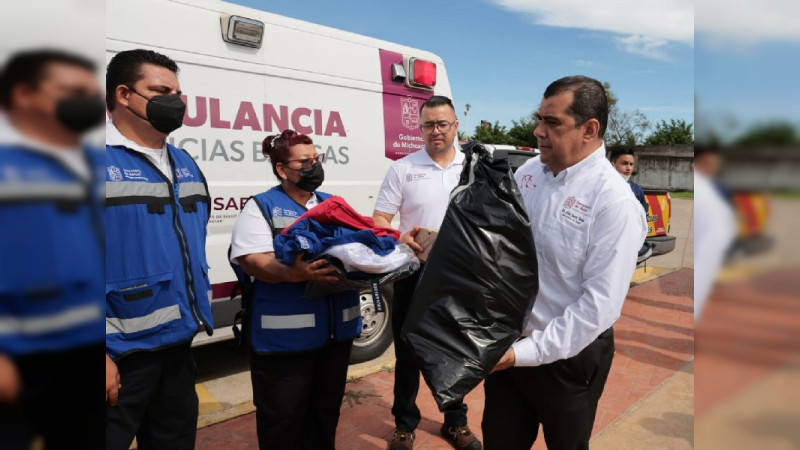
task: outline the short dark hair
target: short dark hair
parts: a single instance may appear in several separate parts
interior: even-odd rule
[[[56,49],[40,49],[20,52],[11,56],[0,74],[0,107],[7,109],[13,107],[12,91],[18,85],[23,83],[36,88],[45,77],[48,66],[56,63],[79,67],[92,72],[96,72],[96,65],[89,59],[79,55]]]
[[[698,145],[694,147],[694,157],[696,158],[700,156],[709,155],[721,155],[721,150],[719,146],[715,145]]]
[[[150,64],[166,68],[177,75],[179,69],[176,63],[170,58],[154,51],[142,49],[136,49],[134,50],[122,51],[115,55],[108,64],[106,74],[106,103],[109,111],[113,111],[115,106],[116,88],[121,85],[132,86],[143,77],[141,70],[142,64]]]
[[[419,114],[421,115],[424,108],[427,107],[432,107],[449,106],[455,115],[455,109],[451,100],[451,99],[445,96],[438,95],[434,95],[424,102],[424,103],[420,109]]]
[[[286,163],[289,156],[291,147],[298,144],[314,144],[309,136],[302,134],[288,128],[279,134],[266,137],[262,143],[262,154],[269,158],[275,176],[281,180],[276,167],[278,162]]]
[[[607,127],[609,107],[605,89],[599,81],[589,77],[577,75],[562,78],[550,84],[544,92],[544,98],[548,98],[568,91],[573,93],[575,98],[566,112],[576,120],[576,125],[580,126],[592,118],[597,119],[600,124],[598,136],[602,138]]]
[[[633,149],[629,148],[615,148],[611,150],[609,158],[613,164],[620,156],[625,155],[635,156]]]

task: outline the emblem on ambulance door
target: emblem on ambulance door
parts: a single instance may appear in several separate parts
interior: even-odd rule
[[[410,130],[416,130],[419,126],[419,100],[411,98],[401,98],[401,107],[402,111],[401,116],[402,123],[404,127]]]

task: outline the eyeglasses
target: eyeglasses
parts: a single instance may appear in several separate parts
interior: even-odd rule
[[[318,154],[312,158],[307,158],[288,160],[284,161],[284,165],[285,163],[288,167],[288,163],[295,162],[300,162],[300,168],[307,168],[311,167],[316,163],[323,163],[325,155],[323,154]]]
[[[442,133],[446,133],[450,131],[451,127],[455,124],[457,120],[452,121],[454,122],[441,121],[437,122],[427,122],[422,124],[420,128],[424,133],[429,134],[433,133],[434,129],[438,129]]]

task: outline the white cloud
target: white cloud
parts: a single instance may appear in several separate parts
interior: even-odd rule
[[[795,0],[700,0],[696,8],[696,23],[698,32],[709,36],[716,41],[724,41],[747,45],[752,45],[766,41],[777,41],[800,42],[800,3]]]
[[[664,47],[668,44],[668,40],[639,35],[629,35],[631,36],[618,37],[614,39],[624,50],[630,53],[662,60],[669,59],[664,51]]]
[[[665,46],[670,43],[681,43],[693,46],[694,36],[694,0],[609,0],[602,2],[588,2],[584,0],[489,0],[494,4],[526,16],[535,24],[556,27],[586,29],[614,33],[616,42],[629,52],[657,59],[666,59]]]

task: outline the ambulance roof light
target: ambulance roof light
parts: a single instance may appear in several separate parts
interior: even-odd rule
[[[409,86],[432,90],[436,83],[437,68],[435,63],[413,57],[409,59],[409,70],[410,74],[408,80]]]
[[[249,47],[260,48],[262,44],[263,36],[265,27],[263,22],[256,20],[234,15],[221,15],[222,39],[227,42]]]

